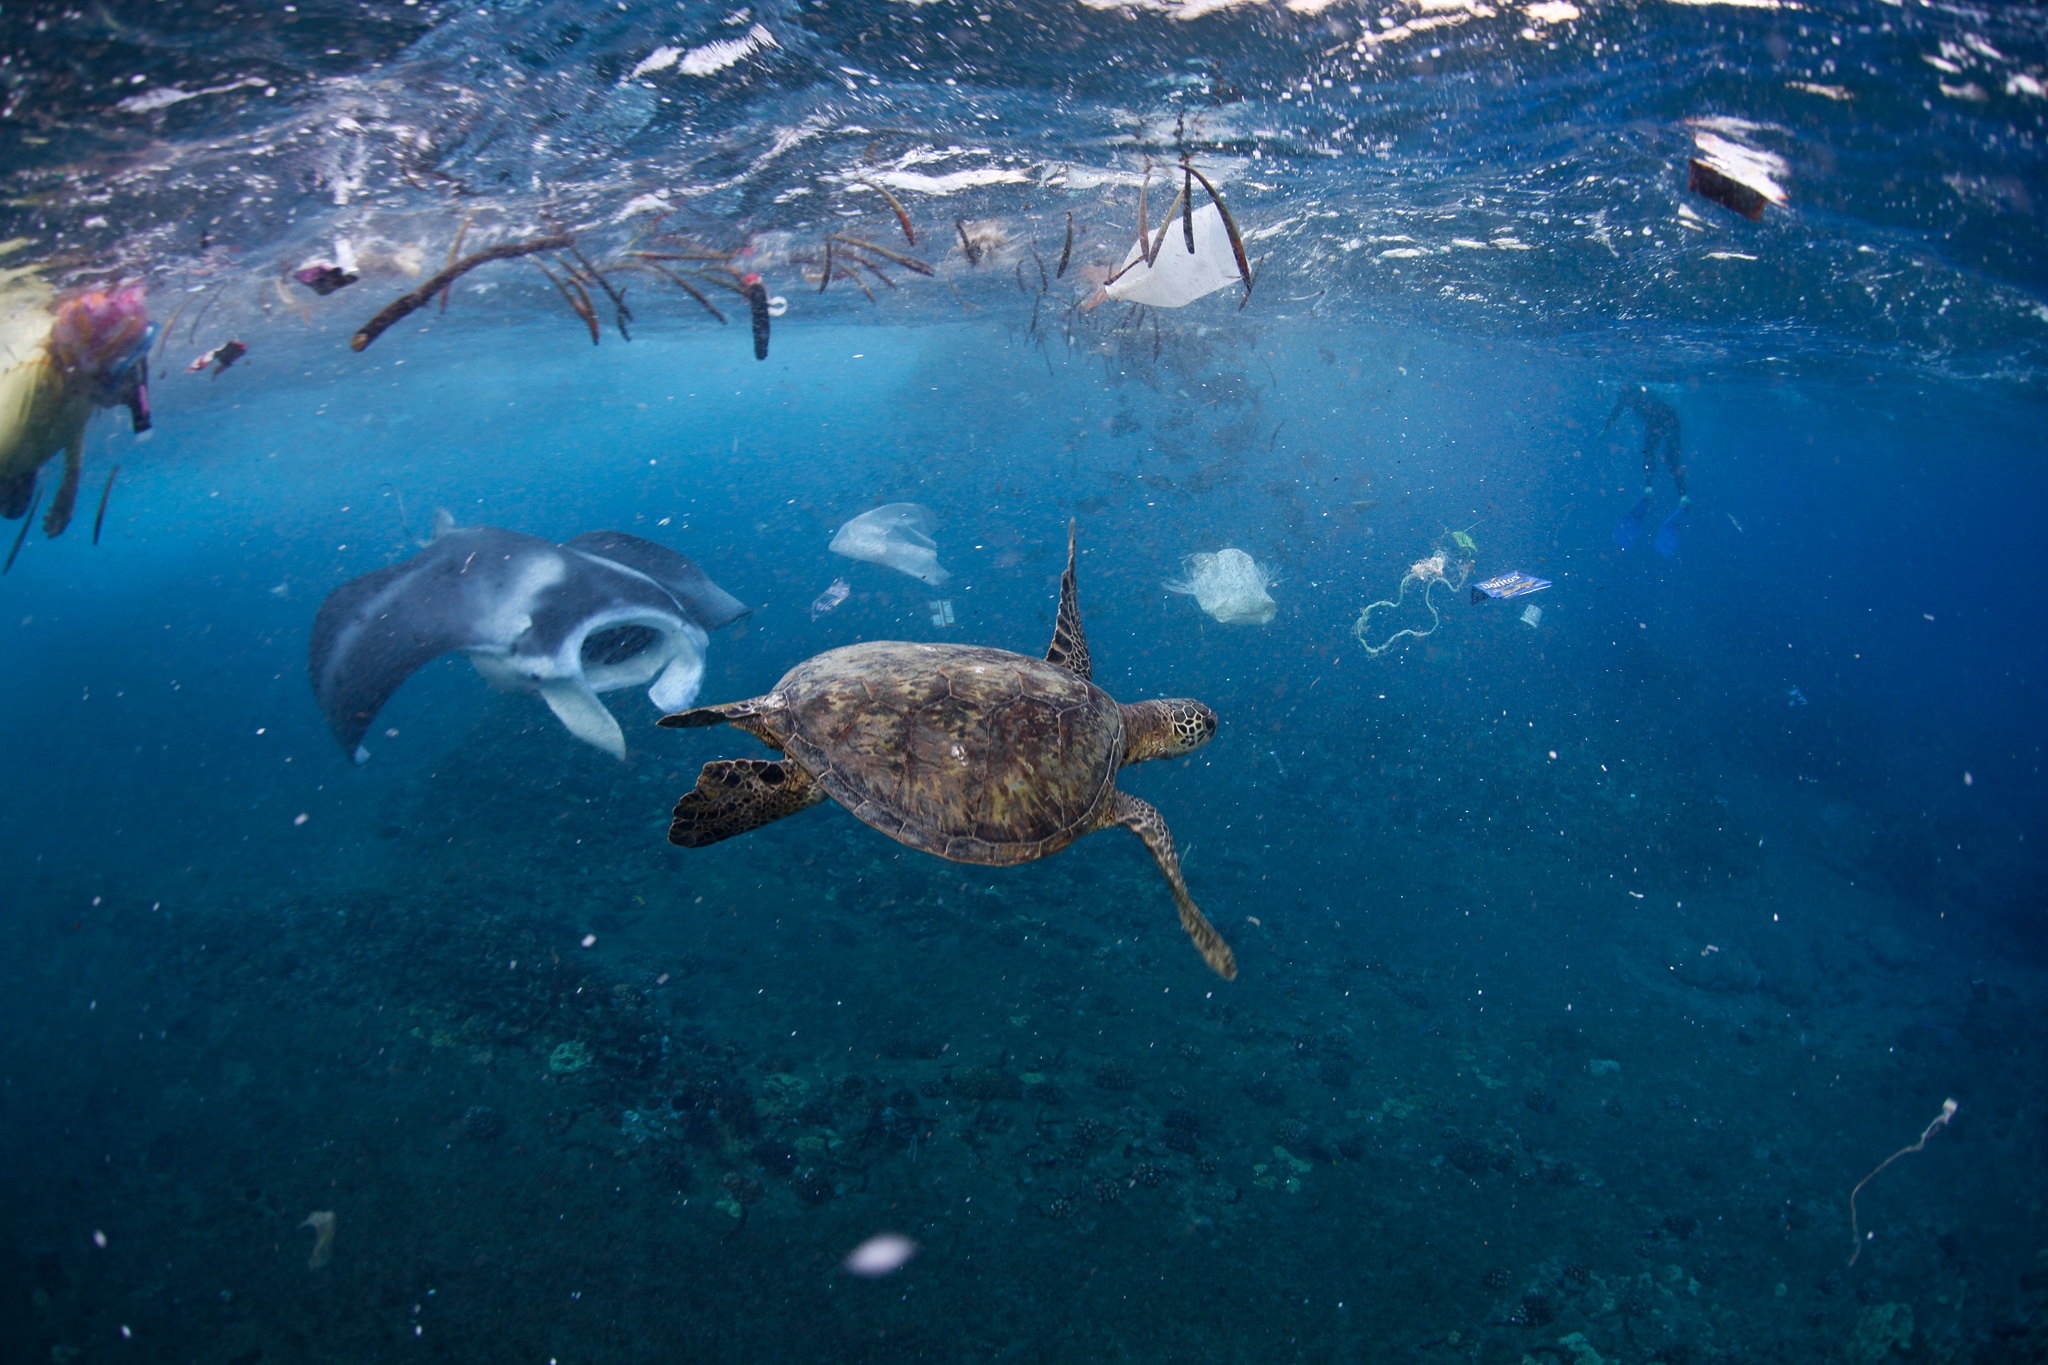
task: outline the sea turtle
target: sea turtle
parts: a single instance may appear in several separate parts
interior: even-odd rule
[[[783,754],[781,758],[710,761],[675,807],[668,839],[683,847],[698,848],[757,828],[832,797],[866,823],[911,847],[961,862],[1011,866],[1056,853],[1091,831],[1124,824],[1144,839],[1171,888],[1183,927],[1210,966],[1227,980],[1237,974],[1232,952],[1187,893],[1170,830],[1154,806],[1115,788],[1116,772],[1125,764],[1189,754],[1215,735],[1217,717],[1201,702],[1179,698],[1122,705],[1094,684],[1076,599],[1073,525],[1054,638],[1044,660],[981,646],[878,641],[835,648],[796,665],[763,697],[664,716],[661,726],[684,729],[731,723]]]

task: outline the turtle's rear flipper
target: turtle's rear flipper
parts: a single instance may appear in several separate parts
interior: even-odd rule
[[[1167,880],[1176,901],[1182,926],[1211,968],[1226,980],[1235,979],[1237,969],[1232,951],[1189,896],[1182,876],[1174,841],[1164,819],[1151,804],[1122,791],[1115,792],[1103,819],[1105,824],[1124,824],[1144,840]]]
[[[792,763],[749,759],[716,761],[704,765],[695,788],[680,799],[674,809],[668,841],[681,847],[698,848],[742,834],[824,801],[826,793],[809,775]]]

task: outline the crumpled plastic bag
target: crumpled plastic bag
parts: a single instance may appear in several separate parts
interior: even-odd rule
[[[1177,216],[1169,226],[1164,241],[1150,267],[1139,261],[1141,248],[1135,243],[1119,266],[1121,272],[1104,290],[1110,299],[1167,308],[1180,307],[1242,278],[1218,209],[1212,204],[1204,206],[1193,215],[1196,250],[1192,256],[1186,251],[1185,226]]]
[[[936,523],[929,509],[911,502],[882,505],[845,523],[837,531],[829,547],[832,552],[858,560],[886,565],[935,587],[943,586],[951,574],[938,564],[936,544],[931,535]]]
[[[1270,621],[1278,608],[1266,589],[1275,581],[1267,570],[1240,549],[1226,548],[1214,553],[1198,552],[1184,558],[1185,578],[1163,582],[1162,586],[1172,592],[1194,596],[1202,609],[1221,623],[1263,625]]]

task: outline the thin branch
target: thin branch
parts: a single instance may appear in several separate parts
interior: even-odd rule
[[[571,245],[573,239],[567,234],[555,234],[522,242],[505,243],[474,253],[450,266],[412,291],[387,305],[369,320],[350,340],[352,351],[361,352],[388,328],[421,307],[439,291],[470,270],[492,261],[528,256],[537,251],[560,249]]]
[[[874,253],[916,273],[929,277],[935,276],[934,268],[921,260],[873,243],[843,234],[831,234],[831,239],[843,245]]]
[[[882,195],[896,215],[901,229],[909,246],[915,247],[917,241],[910,217],[899,201],[884,187],[863,177],[855,177],[857,183],[864,185]]]

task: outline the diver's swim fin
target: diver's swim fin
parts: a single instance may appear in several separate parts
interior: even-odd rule
[[[1682,505],[1663,522],[1654,540],[1655,548],[1666,557],[1674,557],[1678,547],[1678,533],[1684,527],[1688,509]]]
[[[1639,537],[1649,506],[1649,498],[1645,496],[1629,509],[1616,525],[1612,533],[1613,540],[1624,550],[1630,548]]]

